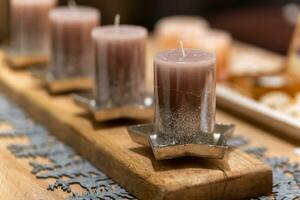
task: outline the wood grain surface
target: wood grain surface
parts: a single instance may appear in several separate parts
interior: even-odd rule
[[[12,139],[6,138],[0,138],[0,200],[17,200],[15,199],[24,200],[42,199],[44,200],[58,200],[66,198],[71,195],[65,193],[60,190],[53,192],[47,190],[48,185],[52,183],[53,184],[55,180],[47,179],[36,179],[34,175],[30,173],[31,169],[29,162],[34,160],[33,159],[18,159],[11,153],[6,149],[9,144],[23,143],[27,143],[25,138]],[[42,159],[41,159],[37,161],[46,162]],[[78,192],[81,190],[77,190]]]

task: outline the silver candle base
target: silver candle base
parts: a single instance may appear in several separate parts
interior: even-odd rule
[[[100,105],[96,100],[94,96],[91,92],[88,92],[84,93],[77,93],[72,95],[74,100],[78,105],[83,107],[90,111],[93,115],[96,121],[106,121],[118,119],[122,118],[135,119],[148,119],[152,117],[153,117],[153,101],[151,97],[145,97],[144,101],[139,104],[132,104],[128,103],[128,105],[124,106],[104,105]]]
[[[215,126],[214,133],[208,134],[202,133],[191,137],[189,143],[184,143],[180,141],[172,142],[167,138],[162,135],[155,133],[155,129],[154,124],[147,124],[143,125],[136,125],[128,127],[128,131],[130,136],[133,141],[142,145],[151,147],[155,157],[158,160],[162,160],[174,158],[179,157],[190,156],[210,158],[222,159],[224,156],[228,148],[227,139],[231,137],[235,127],[235,125],[231,124],[216,124]]]

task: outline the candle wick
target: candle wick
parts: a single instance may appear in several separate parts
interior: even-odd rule
[[[180,41],[180,45],[183,57],[186,57],[186,54],[184,48],[183,43],[184,42]]]
[[[71,9],[76,9],[77,8],[77,4],[75,0],[68,0],[68,4]]]
[[[116,14],[114,19],[114,23],[115,27],[119,27],[120,23],[120,14]]]

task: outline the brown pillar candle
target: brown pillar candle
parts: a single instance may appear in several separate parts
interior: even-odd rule
[[[67,7],[59,7],[50,12],[51,30],[51,62],[50,67],[55,79],[59,79],[79,77],[92,75],[93,65],[93,51],[91,33],[92,29],[98,25],[100,21],[100,13],[98,10],[91,7],[77,6],[71,6]]]
[[[95,49],[96,56],[95,75],[95,86],[96,84],[95,92],[96,100],[102,105],[120,106],[132,104],[139,104],[143,102],[145,87],[145,55],[147,34],[147,30],[144,28],[139,26],[123,25],[112,25],[110,26],[104,26],[94,29],[92,33]]]
[[[50,28],[48,15],[50,10],[57,4],[57,0],[11,0],[10,5],[11,27],[11,32],[12,46],[13,50],[17,55],[28,56],[47,56],[49,52],[49,30]]]
[[[212,133],[214,128],[215,118],[215,108],[216,100],[215,89],[216,85],[215,76],[215,67],[216,59],[214,54],[192,49],[175,49],[158,53],[154,58],[154,67],[155,81],[154,85],[155,101],[155,117],[156,131],[161,134],[165,134],[172,138],[181,139],[187,141],[189,136],[196,134],[207,133]]]

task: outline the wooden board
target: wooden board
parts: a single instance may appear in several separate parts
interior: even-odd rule
[[[192,158],[186,158],[168,161],[156,161],[153,156],[150,150],[132,142],[129,137],[125,127],[129,123],[124,121],[120,121],[112,123],[93,123],[90,116],[82,109],[74,104],[70,97],[65,95],[57,96],[50,96],[43,88],[38,80],[33,78],[28,72],[15,72],[2,64],[0,68],[0,89],[4,91],[20,104],[34,117],[41,122],[47,125],[57,137],[73,147],[81,154],[106,173],[129,191],[141,199],[240,199],[258,196],[270,192],[272,185],[271,169],[261,162],[235,149],[230,150],[227,160],[211,160]]]

